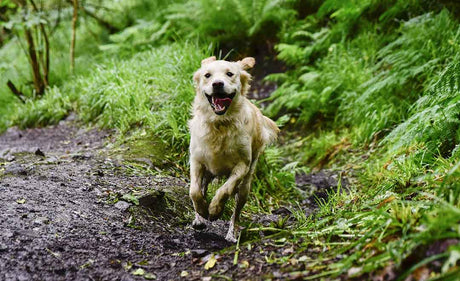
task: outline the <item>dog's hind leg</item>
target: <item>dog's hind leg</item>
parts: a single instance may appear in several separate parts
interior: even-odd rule
[[[213,177],[212,173],[206,170],[204,172],[201,184],[201,191],[204,198],[206,198],[206,194],[207,192],[208,186],[212,180],[213,178]]]
[[[235,189],[241,182],[243,178],[248,172],[249,168],[247,164],[241,162],[236,165],[233,169],[231,174],[228,179],[217,191],[209,206],[209,220],[215,220],[220,217],[224,209],[225,204],[229,197],[237,192]]]
[[[201,164],[196,161],[192,160],[190,164],[190,175],[191,179],[190,190],[190,197],[192,201],[195,211],[195,219],[192,224],[193,228],[201,229],[205,227],[205,219],[208,215],[208,207],[205,199],[203,195],[201,190],[203,181],[203,177],[205,172],[205,167]]]

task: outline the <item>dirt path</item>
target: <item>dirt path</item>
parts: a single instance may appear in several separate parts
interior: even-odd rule
[[[105,145],[111,141],[109,132],[79,129],[69,122],[62,122],[58,125],[40,129],[19,130],[12,128],[0,137],[0,222],[1,226],[0,247],[0,280],[141,280],[146,279],[169,280],[186,279],[200,279],[215,273],[203,269],[205,262],[217,251],[230,246],[220,235],[225,226],[223,222],[217,222],[209,232],[196,232],[188,226],[190,205],[187,195],[187,184],[181,179],[137,173],[116,156],[108,154]],[[231,277],[247,277],[250,272],[238,272],[238,267],[232,264],[233,257],[229,256],[226,262],[220,255],[218,272]],[[128,201],[133,201],[129,194],[147,194],[141,197],[141,204],[150,208],[137,209]],[[126,200],[112,203],[124,195]],[[144,216],[135,216],[142,211]]]
[[[80,129],[71,121],[62,121],[59,125],[37,129],[19,130],[12,127],[0,137],[0,280],[230,280],[241,280],[284,279],[292,277],[290,264],[270,263],[266,257],[280,257],[294,254],[296,245],[279,243],[266,239],[247,245],[238,251],[238,259],[235,259],[235,246],[227,243],[223,238],[227,227],[226,222],[216,221],[201,233],[189,227],[192,216],[186,180],[147,173],[133,167],[118,155],[106,148],[113,140],[110,132],[104,131]],[[283,208],[268,216],[253,217],[257,221],[267,225],[290,214]],[[302,184],[316,181],[307,177],[302,179]]]

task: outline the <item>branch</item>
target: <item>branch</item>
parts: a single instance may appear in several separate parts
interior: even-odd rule
[[[110,34],[120,31],[120,29],[114,26],[110,23],[103,19],[99,17],[94,13],[87,9],[82,5],[80,5],[80,9],[87,15],[91,17],[97,21],[97,22],[108,30]],[[67,2],[72,4],[72,0],[67,0]]]
[[[14,84],[9,79],[7,82],[8,89],[9,88],[14,95],[23,103],[25,103],[26,98],[24,94],[16,88]]]

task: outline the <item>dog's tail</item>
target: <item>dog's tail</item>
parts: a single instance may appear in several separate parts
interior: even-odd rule
[[[272,143],[276,141],[277,138],[280,131],[280,130],[274,121],[265,116],[263,116],[264,125],[263,126],[263,135],[264,141],[267,145]]]

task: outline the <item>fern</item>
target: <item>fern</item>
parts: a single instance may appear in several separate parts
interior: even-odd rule
[[[170,5],[166,18],[171,22],[173,27],[178,31],[180,36],[189,37],[199,37],[221,43],[225,43],[231,41],[234,45],[255,37],[274,37],[281,26],[295,16],[296,12],[292,7],[296,1],[276,0],[247,0],[243,1],[233,0],[220,0],[216,1],[206,0],[191,0],[181,4]]]
[[[446,10],[437,15],[427,14],[417,17],[403,24],[401,36],[380,50],[377,55],[380,60],[372,70],[377,74],[359,87],[362,93],[357,100],[347,101],[353,103],[345,108],[355,107],[356,111],[342,111],[341,115],[346,122],[350,123],[373,124],[374,129],[369,131],[366,137],[368,140],[377,132],[400,122],[407,117],[406,113],[413,102],[417,100],[420,91],[429,86],[433,74],[440,71],[447,60],[451,59],[459,50],[455,44],[449,43],[459,41],[460,29],[455,21],[453,21]],[[388,118],[384,122],[380,119],[383,114]],[[369,115],[370,112],[381,112],[382,114]]]
[[[430,152],[448,156],[460,141],[460,57],[458,54],[440,75],[438,80],[431,85],[426,94],[419,98],[411,110],[411,117],[397,127],[385,138],[385,142],[392,143],[394,151],[406,145],[407,146],[415,142],[421,142],[426,143]]]

